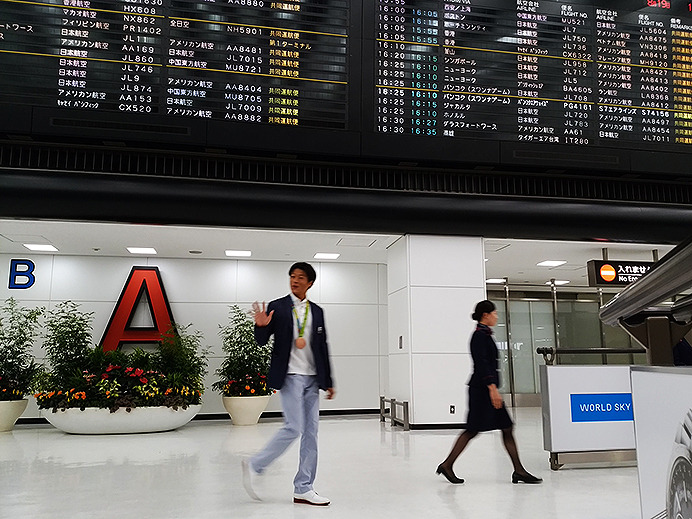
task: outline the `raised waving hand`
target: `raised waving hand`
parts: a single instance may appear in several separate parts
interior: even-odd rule
[[[266,312],[266,303],[262,301],[261,309],[259,304],[256,300],[252,305],[252,309],[251,313],[253,317],[256,326],[261,327],[267,326],[271,321],[274,311],[273,309],[268,315]]]

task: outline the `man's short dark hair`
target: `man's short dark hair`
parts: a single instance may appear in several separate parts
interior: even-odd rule
[[[306,262],[297,262],[290,267],[289,272],[289,276],[295,271],[293,270],[299,269],[305,272],[308,278],[309,282],[314,282],[316,279],[316,272],[310,264]]]

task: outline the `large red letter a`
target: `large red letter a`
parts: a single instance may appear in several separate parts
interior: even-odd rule
[[[173,322],[173,318],[160,275],[158,267],[133,267],[104,333],[100,345],[103,351],[117,350],[125,342],[135,343],[161,342],[161,334],[168,332]],[[131,321],[135,312],[136,306],[145,290],[154,322],[154,327],[131,327]]]

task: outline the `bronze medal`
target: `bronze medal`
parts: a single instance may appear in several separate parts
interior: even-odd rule
[[[301,324],[301,321],[297,313],[295,306],[293,306],[292,310],[295,317],[298,331],[298,337],[295,341],[295,344],[298,349],[303,349],[306,345],[306,340],[303,336],[307,322],[309,311],[309,301],[306,301],[305,307],[305,311]]]

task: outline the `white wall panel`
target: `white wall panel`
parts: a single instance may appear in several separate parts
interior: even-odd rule
[[[325,399],[326,392],[320,391],[320,409],[372,409],[379,408],[379,366],[377,357],[337,357],[332,359],[333,378],[336,390],[336,396],[331,402]],[[266,411],[281,411],[280,392],[277,392],[271,399]]]
[[[171,303],[171,310],[177,323],[181,325],[191,325],[190,330],[198,330],[203,333],[204,340],[203,345],[212,347],[212,354],[217,355],[222,355],[221,345],[222,343],[219,333],[219,325],[224,325],[228,324],[228,305],[215,304],[209,303]]]
[[[389,392],[385,395],[389,398],[395,398],[402,401],[411,401],[412,397],[411,372],[411,356],[406,353],[402,354],[389,354]]]
[[[28,254],[14,255],[4,254],[0,256],[0,279],[2,282],[0,285],[0,299],[3,301],[10,297],[27,301],[44,301],[49,299],[52,284],[53,268],[53,255],[40,255],[33,253]],[[12,259],[23,260],[29,260],[34,263],[35,268],[32,274],[35,280],[33,285],[29,288],[15,289],[9,289],[9,280],[10,264]],[[29,280],[20,277],[18,281],[23,284]],[[26,304],[23,306],[30,306]]]
[[[360,355],[379,355],[379,349],[378,338],[379,334],[378,317],[378,305],[328,304],[323,304],[325,315],[327,338],[329,343],[331,355],[343,355],[347,356]]]
[[[265,410],[267,412],[282,412],[281,397],[279,392],[275,392],[271,397],[268,405]]]
[[[460,423],[459,413],[465,414],[465,392],[461,390],[468,375],[468,337],[474,327],[470,315],[476,302],[485,298],[485,283],[482,238],[474,238],[433,236],[406,236],[391,248],[388,255],[389,291],[388,307],[389,383],[388,396],[403,399],[396,394],[403,392],[408,384],[413,423]],[[405,348],[398,349],[398,336],[405,336]],[[462,382],[454,371],[463,368]],[[455,415],[449,414],[449,405],[455,405]],[[440,404],[440,395],[445,402]]]
[[[379,316],[378,321],[378,329],[379,327],[378,336],[378,355],[387,355],[389,351],[388,346],[388,309],[386,305],[378,305],[378,312]]]
[[[159,267],[168,299],[171,303],[178,302],[204,301],[209,303],[233,301],[237,299],[237,276],[238,262],[233,260],[197,260],[193,261],[178,259],[162,259],[151,262]]]
[[[377,264],[378,280],[378,304],[387,304],[388,295],[387,272],[387,265],[381,264]]]
[[[13,296],[18,302],[20,306],[31,309],[41,307],[48,308],[48,301],[36,300],[37,301],[21,299],[17,294],[10,293],[8,296],[2,298],[2,305],[6,299]],[[38,358],[42,358],[44,354],[41,346],[43,339],[42,334],[43,330],[39,326],[39,334],[34,341],[31,353]]]
[[[485,290],[478,288],[448,288],[426,287],[411,287],[411,352],[416,353],[426,352],[433,353],[456,353],[468,351],[468,335],[474,328],[474,324],[470,316],[477,302],[485,298]]]
[[[37,418],[41,417],[41,415],[35,400],[33,397],[29,397],[27,407],[24,412],[21,416],[25,418]]]
[[[321,263],[321,269],[322,277],[317,279],[320,284],[320,301],[325,304],[336,302],[370,304],[377,304],[379,288],[377,264],[363,264]]]
[[[208,359],[208,372],[205,378],[205,392],[202,396],[202,401],[203,405],[201,413],[227,413],[222,402],[222,397],[220,393],[212,390],[210,385],[217,381],[218,377],[215,372],[220,366],[223,360],[223,359],[217,356],[213,356]]]
[[[413,408],[411,422],[416,423],[432,424],[441,423],[466,423],[468,393],[466,384],[469,378],[471,370],[471,359],[469,354],[425,354],[419,355],[413,354],[412,358],[413,366],[413,382],[415,389],[415,400]],[[455,405],[455,413],[450,415],[450,405]]]
[[[387,275],[387,289],[390,294],[409,285],[408,268],[408,238],[406,237],[400,239],[388,248]]]
[[[50,309],[63,300],[71,300],[79,304],[80,311],[93,313],[93,344],[99,343],[133,266],[158,265],[175,320],[203,333],[205,345],[212,346],[202,413],[224,413],[220,395],[209,388],[216,379],[214,372],[222,360],[221,341],[218,335],[219,325],[227,322],[229,305],[239,302],[241,308],[248,309],[253,300],[268,301],[289,294],[288,270],[293,262],[264,262],[247,260],[187,260],[67,256],[25,255],[40,267],[36,290],[12,291],[0,286],[0,295],[13,296],[26,306],[45,306]],[[338,396],[333,402],[322,402],[322,407],[328,409],[377,409],[379,396],[386,384],[383,380],[390,368],[388,359],[379,355],[387,352],[387,269],[384,265],[364,264],[313,263],[318,273],[317,282],[308,294],[318,304],[323,295],[330,301],[324,305]],[[277,394],[270,402],[267,411],[281,411],[280,398]],[[14,256],[1,255],[3,273],[7,280],[10,259]],[[399,383],[410,390],[409,367]],[[34,354],[40,361],[45,356],[38,339]],[[36,407],[32,402],[24,416],[39,416]]]
[[[286,295],[290,292],[288,271],[293,262],[238,261],[237,292],[237,300],[243,302],[264,301],[268,302]],[[318,292],[314,286],[308,293],[310,298],[318,302]]]
[[[115,306],[116,300],[99,302],[97,301],[83,301],[72,299],[78,306],[79,311],[85,313],[93,312],[92,321],[92,343],[96,346],[100,342]],[[39,337],[35,346],[35,352],[37,356],[44,357],[44,352],[41,348],[43,337]],[[53,310],[56,304],[62,302],[62,300],[55,300],[46,305],[47,310]]]
[[[410,281],[413,286],[423,285],[432,286],[454,286],[477,287],[485,285],[483,243],[481,238],[444,237],[434,236],[410,236]]]
[[[146,258],[135,259],[110,257],[104,258],[81,257],[75,256],[55,256],[51,297],[53,301],[73,300],[88,301],[115,301],[119,297],[131,271],[133,266],[147,266]]]
[[[410,352],[410,338],[409,305],[408,289],[403,289],[389,295],[388,316],[388,350],[390,354],[396,354]],[[399,337],[401,337],[401,349],[398,347],[400,342]]]
[[[389,378],[389,361],[388,356],[381,355],[378,357],[379,371],[379,395],[384,396],[390,395]]]
[[[322,391],[320,397],[320,409],[374,409],[379,408],[379,365],[377,356],[362,356],[358,357],[332,357],[333,378],[336,390],[336,397],[331,401],[326,400]]]

